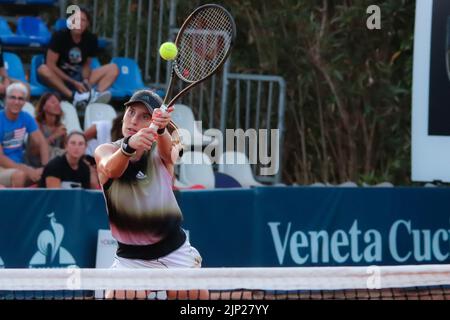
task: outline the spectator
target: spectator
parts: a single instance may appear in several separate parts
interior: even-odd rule
[[[8,86],[6,90],[6,97],[5,110],[0,112],[0,183],[8,187],[23,187],[35,182],[39,181],[42,173],[42,168],[34,168],[24,164],[24,142],[27,134],[29,135],[33,143],[39,146],[40,159],[42,164],[47,164],[49,155],[47,142],[38,127],[36,122],[28,113],[21,111],[24,105],[28,94],[27,88],[21,83],[13,83]]]
[[[64,153],[64,143],[67,133],[66,127],[62,123],[61,119],[63,115],[63,112],[60,105],[61,99],[58,93],[46,93],[42,95],[36,107],[36,121],[49,146],[49,160]],[[29,164],[36,166],[40,165],[39,152],[39,148],[32,143],[28,144],[27,156]]]
[[[101,102],[105,103],[109,102],[111,95],[107,90],[115,80],[119,73],[118,67],[114,64],[105,65],[94,70],[90,68],[92,57],[95,57],[97,53],[97,36],[92,33],[88,30],[91,20],[89,13],[85,8],[80,7],[80,28],[67,29],[54,33],[50,42],[46,57],[46,63],[41,65],[38,70],[38,74],[48,85],[57,90],[67,99],[73,100],[73,105],[78,108],[85,107],[88,103],[97,102]],[[94,85],[97,89],[90,89]]]
[[[88,189],[97,187],[96,181],[91,181],[92,176],[89,165],[84,159],[86,148],[86,139],[83,133],[74,131],[67,136],[65,146],[66,151],[64,155],[58,156],[51,160],[44,169],[39,186],[43,188],[61,188],[65,189],[76,188],[81,188]]]

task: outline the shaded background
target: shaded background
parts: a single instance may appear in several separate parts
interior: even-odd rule
[[[440,0],[433,0],[433,16],[431,40],[430,67],[429,107],[428,132],[429,135],[447,136],[450,135],[450,82],[447,69],[446,60],[446,56],[448,53],[448,41],[449,33],[447,24],[447,20],[450,15],[450,1]]]

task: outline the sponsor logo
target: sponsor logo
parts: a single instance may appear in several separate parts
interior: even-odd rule
[[[142,180],[147,178],[147,175],[145,174],[141,171],[140,171],[136,174],[136,178],[139,180]]]
[[[291,222],[284,224],[280,222],[267,222],[270,231],[279,265],[283,265],[291,260],[297,265],[331,263],[335,264],[354,263],[370,264],[382,261],[389,257],[398,263],[407,263],[436,261],[440,262],[448,261],[450,254],[450,229],[441,228],[436,230],[424,229],[415,229],[411,220],[395,220],[386,234],[374,229],[361,230],[356,219],[348,229],[324,230],[294,230]],[[383,252],[386,248],[388,252]]]
[[[58,223],[53,212],[46,216],[49,218],[49,229],[41,231],[37,239],[37,243],[38,251],[34,254],[29,263],[29,268],[47,268],[75,266],[76,262],[72,255],[62,245],[64,234],[64,228],[62,224]]]

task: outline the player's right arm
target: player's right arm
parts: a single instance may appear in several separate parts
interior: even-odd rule
[[[104,185],[108,180],[120,177],[125,171],[128,165],[130,158],[124,154],[122,152],[118,146],[111,144],[103,144],[96,148],[95,153],[95,158],[97,165],[97,169],[99,181],[101,185]]]
[[[110,179],[119,178],[125,171],[131,158],[130,156],[124,153],[120,147],[113,144],[103,144],[95,149],[95,158],[97,165],[100,185],[102,185]],[[144,127],[129,138],[129,146],[135,150],[140,157],[144,151],[150,150],[154,141],[157,139],[157,134],[152,128]]]

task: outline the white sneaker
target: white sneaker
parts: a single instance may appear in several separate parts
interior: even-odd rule
[[[86,91],[88,92],[79,93],[81,92],[75,92],[73,102],[74,107],[77,109],[81,109],[87,106],[88,103],[91,97],[91,91]]]
[[[93,90],[92,89],[93,94],[91,96],[89,103],[108,103],[111,99],[111,93],[108,91],[100,92]]]

